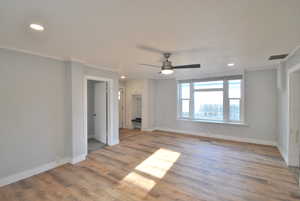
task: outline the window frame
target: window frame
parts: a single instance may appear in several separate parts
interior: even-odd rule
[[[177,112],[178,110],[177,114],[178,116],[176,117],[183,119],[190,119],[190,114],[189,117],[184,117],[182,114],[182,104],[183,100],[189,100],[190,104],[189,105],[189,113],[191,113],[191,102],[192,102],[191,100],[192,96],[191,91],[192,93],[191,88],[191,83],[189,82],[182,82],[176,86],[180,86],[176,88],[178,89],[177,92]],[[190,97],[189,99],[185,98],[180,98],[182,97],[181,92],[181,84],[189,84],[190,86]]]
[[[244,124],[245,120],[244,109],[244,101],[245,97],[244,88],[244,75],[235,75],[231,76],[217,77],[213,78],[201,79],[181,80],[177,81],[177,118],[183,120],[187,120],[203,122],[210,122],[225,123],[240,124]],[[216,120],[202,119],[194,118],[194,93],[197,91],[223,91],[223,120]],[[241,80],[241,88],[240,86],[241,93],[241,97],[239,98],[229,98],[229,80]],[[223,88],[201,89],[194,89],[194,83],[199,82],[208,82],[210,81],[223,81]],[[240,100],[240,120],[238,121],[234,120],[230,120],[230,100]],[[181,98],[181,84],[185,84],[183,83],[189,83],[190,85],[190,99]],[[187,117],[183,117],[182,114],[182,101],[184,100],[188,100],[190,101],[189,108],[189,116]]]

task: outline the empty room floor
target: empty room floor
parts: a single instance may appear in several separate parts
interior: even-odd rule
[[[298,200],[297,195],[299,191],[295,177],[289,171],[279,153],[275,147],[257,145],[204,138],[180,135],[157,131],[152,133],[148,132],[123,139],[120,144],[90,153],[87,160],[75,165],[68,164],[10,185],[0,188],[0,201],[16,200],[41,201],[133,201],[143,200],[154,201],[194,201],[198,200],[215,201],[229,200],[234,201],[255,201]]]

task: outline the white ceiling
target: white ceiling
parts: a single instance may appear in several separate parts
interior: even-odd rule
[[[146,63],[159,65],[160,55],[137,48],[141,46],[153,47],[165,51],[178,51],[183,53],[172,56],[170,60],[176,65],[196,63],[202,63],[202,69],[184,70],[179,70],[177,74],[191,75],[229,70],[226,64],[230,62],[235,62],[238,69],[263,67],[272,64],[267,59],[270,55],[290,52],[300,44],[300,0],[294,0],[147,0],[57,0],[46,1],[36,0],[0,0],[0,47],[7,47],[25,50],[45,55],[67,59],[71,58],[82,61],[96,66],[110,68],[128,76],[132,78],[143,77],[158,77],[157,70],[138,65],[138,63]],[[45,27],[45,31],[41,33],[35,32],[28,28],[30,23],[42,23]]]

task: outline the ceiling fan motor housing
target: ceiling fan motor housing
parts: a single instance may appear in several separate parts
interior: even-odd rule
[[[172,63],[169,61],[167,60],[163,62],[162,70],[168,70],[171,69],[169,70],[173,69]]]

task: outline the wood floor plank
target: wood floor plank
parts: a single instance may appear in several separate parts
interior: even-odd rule
[[[0,201],[107,201],[211,201],[285,201],[300,200],[300,192],[296,179],[286,166],[276,147],[266,146],[184,135],[159,131],[151,132],[145,132],[123,129],[120,134],[121,144],[92,152],[88,156],[87,160],[75,165],[68,164],[4,187],[0,188]]]

